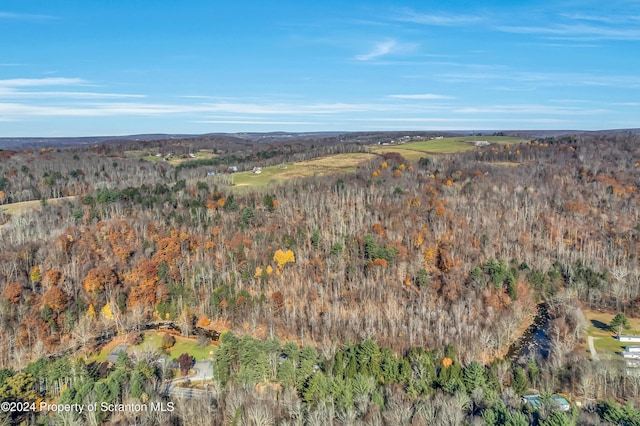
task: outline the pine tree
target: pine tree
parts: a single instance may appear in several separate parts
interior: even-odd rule
[[[477,388],[483,388],[486,382],[486,379],[484,371],[484,367],[474,360],[470,364],[465,367],[463,374],[463,378],[467,391],[470,392]]]

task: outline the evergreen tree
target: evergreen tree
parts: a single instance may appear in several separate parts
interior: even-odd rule
[[[540,426],[571,426],[575,424],[564,412],[554,411],[549,415],[547,419],[540,421]]]
[[[513,371],[513,375],[512,386],[511,386],[518,395],[522,396],[526,391],[529,385],[524,371],[522,367],[516,366]]]
[[[618,313],[612,320],[609,324],[609,328],[614,332],[620,334],[621,328],[626,330],[630,328],[630,324],[628,319],[624,313]]]
[[[470,392],[477,388],[483,388],[486,382],[486,376],[485,378],[484,368],[481,364],[474,360],[470,364],[465,367],[463,374],[463,378],[467,391]]]

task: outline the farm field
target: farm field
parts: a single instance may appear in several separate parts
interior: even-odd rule
[[[273,183],[280,183],[292,179],[320,175],[324,175],[336,173],[345,173],[356,172],[358,165],[376,158],[376,155],[365,153],[351,153],[347,154],[339,154],[296,163],[288,163],[270,167],[263,168],[261,174],[255,174],[251,171],[245,172],[233,173],[234,189],[240,189],[254,187],[263,187]]]
[[[587,310],[582,310],[588,323],[587,331],[587,335],[593,337],[596,351],[600,357],[606,359],[618,356],[616,353],[621,351],[624,346],[630,345],[630,343],[620,342],[615,338],[615,333],[606,328],[616,314]],[[623,334],[629,334],[640,335],[640,318],[629,318],[631,328],[628,330],[623,330]]]
[[[397,152],[409,161],[416,161],[425,155],[450,154],[467,151],[474,149],[473,141],[486,141],[490,143],[496,143],[501,145],[523,143],[529,142],[528,140],[519,138],[495,136],[468,136],[464,137],[455,137],[432,140],[419,141],[396,145],[386,145],[388,146],[377,145],[371,146],[371,151],[377,154],[382,154],[392,152]]]

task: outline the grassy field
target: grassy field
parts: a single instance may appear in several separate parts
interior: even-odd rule
[[[198,150],[200,151],[194,152],[195,158],[191,158],[189,157],[185,158],[176,155],[166,161],[170,164],[175,167],[183,163],[196,160],[209,159],[219,156],[210,150]],[[157,151],[145,150],[132,150],[125,152],[125,157],[147,161],[154,162],[164,161],[164,156],[156,156]]]
[[[255,174],[251,172],[241,172],[233,174],[234,189],[262,187],[272,184],[277,184],[293,178],[299,178],[317,175],[325,175],[337,173],[347,173],[356,171],[358,165],[374,159],[376,156],[372,154],[362,153],[353,153],[351,154],[339,154],[296,163],[289,163],[281,165],[263,168],[261,174]]]
[[[196,339],[185,338],[180,336],[175,336],[176,342],[174,346],[167,351],[170,359],[177,358],[184,353],[188,353],[197,360],[202,360],[209,357],[209,352],[215,349],[213,345],[202,347],[198,346]],[[162,331],[154,331],[145,331],[143,342],[135,346],[128,347],[127,353],[137,350],[154,350],[160,353],[163,353],[161,346],[162,338],[165,333]],[[88,357],[87,362],[94,362],[101,363],[106,361],[109,355],[116,347],[124,342],[124,336],[114,339],[107,344],[98,352]]]
[[[413,142],[399,145],[390,145],[386,146],[376,145],[371,146],[371,151],[378,154],[382,154],[392,152],[397,152],[409,161],[416,161],[428,155],[450,154],[467,151],[474,149],[473,141],[485,141],[502,145],[509,144],[525,143],[529,140],[510,137],[490,136],[468,136],[466,137],[454,137],[435,140],[429,140]]]
[[[12,215],[19,215],[27,211],[36,210],[40,210],[42,206],[41,200],[33,200],[31,201],[27,201],[8,204],[0,205],[0,211],[7,214]],[[46,203],[56,204],[61,202],[65,200],[72,201],[77,197],[75,196],[68,196],[64,197],[49,199],[46,200]]]
[[[182,353],[187,353],[196,358],[196,360],[201,360],[205,358],[209,358],[209,352],[214,350],[214,346],[210,345],[204,347],[198,346],[196,339],[185,338],[180,336],[173,336],[177,339],[175,345],[167,351],[170,358],[178,358]],[[143,348],[151,346],[151,347],[159,352],[162,352],[161,346],[162,338],[165,333],[161,331],[149,331],[144,333],[144,342],[132,348]]]
[[[633,343],[619,342],[615,337],[616,333],[609,331],[606,325],[610,323],[615,314],[601,312],[588,310],[582,310],[588,323],[587,335],[593,336],[595,349],[601,359],[609,359],[620,356],[616,353],[622,351],[624,346],[630,345],[634,345]],[[629,318],[631,329],[627,330],[623,330],[623,334],[629,334],[640,335],[640,318]]]

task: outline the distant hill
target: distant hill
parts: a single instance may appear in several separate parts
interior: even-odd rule
[[[263,133],[255,132],[223,133],[191,134],[144,134],[113,136],[61,137],[24,137],[0,138],[0,149],[35,149],[44,147],[71,148],[112,142],[116,143],[162,141],[207,138],[228,138],[253,142],[279,142],[315,140],[340,137],[341,140],[348,141],[373,142],[389,138],[394,138],[402,135],[421,136],[447,135],[451,136],[462,135],[500,135],[532,139],[536,138],[553,137],[571,134],[589,134],[593,135],[614,134],[640,134],[640,129],[622,129],[591,131],[573,130],[495,130],[469,131],[448,131],[444,132],[430,131],[392,131],[358,132],[270,132]]]

